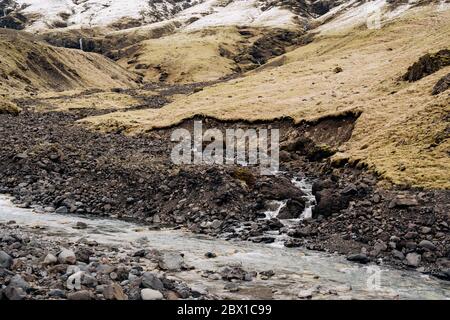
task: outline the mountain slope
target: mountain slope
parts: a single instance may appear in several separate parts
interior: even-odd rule
[[[121,112],[85,119],[95,125],[114,119],[128,125],[131,132],[150,130],[154,128],[171,126],[195,115],[202,115],[224,120],[269,120],[289,116],[297,122],[314,120],[322,117],[341,114],[348,112],[361,113],[350,141],[340,149],[336,157],[344,158],[348,161],[365,163],[386,178],[396,183],[425,187],[448,188],[450,179],[450,164],[448,160],[449,140],[445,138],[449,125],[448,118],[450,99],[446,92],[436,96],[431,95],[432,88],[439,79],[450,71],[447,67],[414,83],[407,83],[398,80],[418,58],[428,52],[434,52],[449,47],[450,31],[450,11],[440,11],[432,6],[412,11],[404,17],[377,30],[358,29],[339,34],[319,36],[313,43],[299,48],[285,55],[276,67],[253,71],[245,77],[207,88],[201,92],[179,100],[159,110]]]
[[[134,86],[138,77],[105,58],[101,55],[63,48],[55,48],[37,40],[34,36],[19,31],[0,29],[0,62],[0,94],[18,95],[22,92],[51,91],[59,91],[77,89],[123,87]]]

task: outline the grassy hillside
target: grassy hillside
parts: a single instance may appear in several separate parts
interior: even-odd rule
[[[341,33],[330,33],[320,36],[312,43],[288,53],[275,64],[280,66],[253,71],[242,78],[210,87],[201,92],[179,100],[161,109],[114,113],[86,119],[86,122],[97,125],[112,120],[117,120],[128,126],[130,133],[139,132],[174,125],[194,115],[203,115],[225,120],[268,120],[289,116],[297,122],[314,120],[326,116],[351,111],[361,112],[351,139],[340,149],[336,157],[364,163],[387,179],[397,184],[433,188],[450,188],[450,170],[448,133],[450,104],[448,93],[432,96],[431,92],[434,85],[450,68],[445,68],[414,83],[403,82],[399,79],[414,62],[423,54],[450,47],[450,12],[423,8],[377,30],[368,30],[362,27]]]
[[[19,96],[25,94],[46,91],[60,91],[77,89],[94,88],[129,87],[134,85],[137,76],[127,71],[101,55],[83,52],[79,50],[52,47],[36,40],[35,36],[22,32],[2,28],[0,32],[0,62],[0,94],[4,96]]]

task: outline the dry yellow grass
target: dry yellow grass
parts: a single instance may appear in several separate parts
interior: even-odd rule
[[[220,47],[225,48],[231,52],[236,53],[239,47],[239,42],[243,40],[236,27],[230,27],[228,28],[217,28],[197,31],[195,32],[182,32],[157,39],[153,39],[141,42],[136,46],[137,50],[133,54],[137,59],[130,59],[130,57],[123,58],[119,60],[119,64],[131,71],[136,71],[143,74],[145,80],[158,82],[162,73],[167,73],[166,83],[189,83],[215,80],[224,76],[232,74],[236,65],[233,60],[220,55]]]
[[[63,48],[56,48],[35,40],[34,36],[26,33],[2,28],[0,32],[0,79],[0,94],[12,96],[20,96],[30,92],[41,91],[60,91],[77,89],[96,88],[129,87],[135,85],[136,75],[132,74],[101,55]]]
[[[16,115],[20,113],[21,111],[15,103],[12,103],[12,102],[5,99],[2,99],[0,102],[0,114],[9,114]]]
[[[351,161],[360,160],[387,179],[397,184],[431,188],[450,188],[450,163],[448,153],[450,143],[447,137],[442,138],[449,123],[444,118],[449,112],[450,99],[447,92],[437,96],[430,96],[431,89],[438,79],[450,70],[448,67],[415,83],[398,83],[398,79],[413,62],[426,52],[433,52],[450,46],[450,11],[438,12],[427,8],[415,12],[379,30],[357,29],[344,34],[322,36],[311,44],[288,53],[283,66],[252,73],[243,78],[210,87],[201,92],[179,100],[159,110],[142,110],[130,112],[120,112],[84,120],[97,125],[112,119],[130,127],[129,133],[138,132],[174,125],[195,115],[203,115],[225,120],[268,120],[290,115],[295,121],[310,120],[350,110],[359,110],[363,113],[357,122],[351,139],[340,150],[339,156],[345,156]],[[342,66],[343,72],[333,73],[335,66]]]
[[[135,107],[142,104],[141,100],[128,94],[105,91],[107,92],[95,92],[90,94],[76,91],[66,91],[62,93],[40,94],[30,102],[35,110],[40,112],[55,111],[64,111],[89,108],[89,109],[106,110],[110,109],[117,110]],[[149,96],[153,94],[148,93]]]

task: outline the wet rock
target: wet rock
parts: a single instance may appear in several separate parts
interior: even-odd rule
[[[115,283],[105,287],[103,290],[103,296],[104,296],[106,300],[128,300],[128,299],[127,295],[123,292],[123,290],[120,285],[119,285]]]
[[[262,196],[266,199],[271,200],[283,200],[290,199],[295,200],[302,203],[306,200],[303,199],[304,193],[292,184],[290,180],[285,178],[280,177],[275,181],[269,181],[264,183],[259,186],[259,191]]]
[[[396,250],[392,250],[392,256],[396,259],[402,261],[406,258],[405,257],[404,254],[400,251]]]
[[[57,257],[52,254],[47,254],[43,261],[44,265],[53,265],[57,263],[58,261]]]
[[[0,251],[0,267],[3,268],[9,269],[12,265],[13,264],[13,260],[11,256],[9,256],[6,252],[2,251]]]
[[[257,243],[265,243],[267,244],[276,242],[275,241],[275,237],[270,236],[266,236],[262,235],[264,236],[259,236],[250,238],[251,241]]]
[[[58,207],[55,212],[58,214],[67,214],[68,212],[68,208],[64,206],[60,206],[62,207]]]
[[[388,247],[387,246],[383,241],[379,240],[377,240],[372,251],[369,253],[373,256],[376,257],[381,253],[384,251],[386,251]]]
[[[234,283],[228,283],[224,286],[224,290],[231,292],[238,292],[240,289],[238,284]]]
[[[9,300],[13,300],[17,301],[18,300],[24,300],[22,299],[26,298],[26,293],[22,288],[9,285],[3,291],[3,295]]]
[[[206,287],[198,285],[195,285],[190,288],[191,289],[191,293],[194,298],[199,298],[199,297],[207,295],[208,292],[207,291]]]
[[[305,204],[295,200],[288,200],[286,204],[280,211],[277,217],[279,219],[294,219],[299,218],[305,207]]]
[[[289,239],[284,242],[284,246],[288,248],[300,247],[304,244],[303,243],[300,239],[291,239],[293,238]]]
[[[310,226],[307,226],[303,227],[299,227],[295,229],[290,230],[288,233],[289,236],[296,238],[302,238],[311,236],[317,234],[317,232]]]
[[[321,191],[325,189],[330,189],[335,188],[335,183],[329,179],[325,179],[327,180],[316,180],[312,185],[312,192],[315,196],[319,191]]]
[[[177,252],[164,251],[160,253],[158,264],[159,266],[162,270],[174,271],[178,271],[181,270],[184,266],[184,259],[181,253]]]
[[[216,258],[217,256],[215,253],[211,252],[207,252],[206,254],[205,252],[205,257],[208,258]]]
[[[423,240],[419,243],[419,247],[420,247],[427,250],[431,251],[435,251],[437,249],[436,245],[432,242],[427,240]]]
[[[80,261],[85,263],[89,263],[90,261],[90,256],[91,258],[94,254],[93,250],[89,249],[91,248],[81,247],[76,250],[75,255],[77,259],[77,261]]]
[[[406,264],[409,266],[413,267],[417,267],[420,265],[421,261],[421,255],[420,255],[416,253],[408,253],[406,256]]]
[[[225,267],[220,270],[220,274],[223,280],[229,281],[236,280],[245,280],[246,276],[248,275],[252,277],[255,275],[256,276],[254,273],[250,273],[238,266],[231,266],[229,267]]]
[[[310,289],[305,289],[307,290],[302,290],[297,294],[298,298],[303,299],[312,299],[314,292],[314,290]]]
[[[144,249],[140,249],[142,250],[139,250],[135,252],[134,252],[133,256],[136,257],[145,257],[147,253],[148,252]]]
[[[150,289],[142,289],[141,292],[141,296],[142,300],[148,301],[153,300],[163,300],[163,296],[162,293],[156,290]]]
[[[65,291],[60,289],[51,289],[48,294],[50,298],[51,297],[52,297],[64,299],[67,297]]]
[[[266,221],[267,226],[272,230],[278,230],[284,227],[283,223],[277,218],[273,218],[271,219]]]
[[[27,18],[23,15],[17,12],[13,12],[13,13],[6,15],[0,16],[0,28],[6,28],[11,29],[22,30],[26,27]]]
[[[215,220],[212,222],[210,227],[213,229],[219,229],[222,225],[222,221],[215,219],[217,220]]]
[[[81,279],[81,284],[87,287],[93,288],[97,286],[98,283],[97,278],[86,272],[82,272]]]
[[[347,256],[347,260],[350,261],[359,263],[364,264],[368,263],[370,261],[366,254],[362,253],[357,253],[359,254],[354,254]]]
[[[82,222],[78,221],[80,222],[77,222],[75,226],[72,228],[77,229],[87,229],[88,225],[86,223]]]
[[[64,247],[58,256],[58,259],[59,263],[64,264],[75,264],[76,262],[76,258],[75,254],[72,250],[66,249]]]
[[[443,280],[450,281],[450,268],[446,268],[448,269],[442,269],[437,271],[432,274],[437,277]]]
[[[143,288],[147,288],[156,290],[160,291],[164,290],[164,285],[160,279],[156,276],[156,274],[149,272],[145,272],[142,276],[142,280],[141,285]]]
[[[26,292],[27,291],[30,289],[30,285],[19,275],[15,275],[10,279],[9,286],[11,286],[16,288],[20,288],[24,291]]]
[[[260,275],[262,280],[267,280],[274,276],[275,274],[276,273],[272,270],[266,270],[268,271],[264,271],[260,272]]]

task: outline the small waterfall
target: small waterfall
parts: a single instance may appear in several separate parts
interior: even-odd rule
[[[293,178],[292,183],[302,191],[305,195],[305,199],[306,201],[304,210],[300,217],[302,220],[307,219],[312,219],[312,211],[314,207],[316,204],[316,199],[312,191],[312,185],[307,179],[303,179],[299,180],[298,178]]]
[[[305,209],[300,215],[298,219],[292,219],[282,220],[283,222],[287,222],[287,224],[291,224],[288,222],[297,222],[301,220],[312,219],[312,211],[316,203],[316,199],[312,192],[312,184],[306,179],[292,178],[292,183],[305,194],[304,199],[305,197]],[[287,203],[287,199],[282,201],[274,201],[270,204],[275,208],[265,211],[265,218],[268,219],[276,218],[280,212]]]

